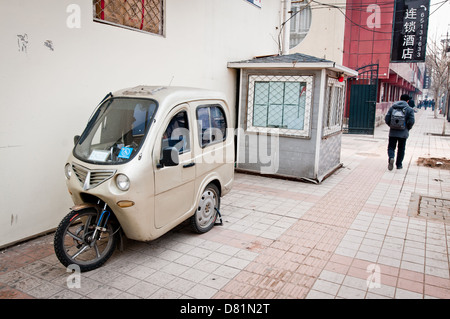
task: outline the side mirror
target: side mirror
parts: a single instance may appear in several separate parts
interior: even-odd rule
[[[74,138],[74,145],[78,145],[77,144],[80,138],[80,135],[75,135]]]
[[[162,157],[160,161],[160,167],[169,166],[177,166],[179,163],[179,152],[177,148],[173,147],[167,147],[163,149],[163,152]]]

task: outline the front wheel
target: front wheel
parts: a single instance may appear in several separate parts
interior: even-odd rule
[[[211,183],[207,185],[202,194],[195,214],[191,218],[191,225],[194,231],[198,233],[205,233],[209,231],[214,225],[217,217],[217,211],[220,207],[220,194],[217,186]]]
[[[103,265],[112,255],[116,246],[117,240],[117,227],[114,227],[110,218],[104,229],[96,231],[98,215],[96,209],[86,209],[81,211],[71,211],[60,223],[56,231],[54,239],[54,245],[55,253],[60,262],[67,267],[70,265],[78,265],[81,271],[89,271],[97,268]]]

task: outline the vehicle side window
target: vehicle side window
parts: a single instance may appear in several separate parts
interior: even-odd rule
[[[180,154],[190,151],[189,125],[188,120],[188,116],[186,111],[181,111],[174,116],[171,120],[166,129],[162,137],[162,142],[161,155],[163,149],[167,147],[174,147],[178,150]]]
[[[216,143],[226,140],[226,135],[227,123],[224,111],[219,105],[204,105],[197,108],[197,119],[199,135],[199,142],[202,147],[206,147],[207,145]]]

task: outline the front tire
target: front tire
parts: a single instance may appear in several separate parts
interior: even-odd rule
[[[215,184],[209,183],[205,188],[200,198],[197,209],[195,213],[191,218],[191,225],[194,231],[198,233],[205,233],[209,231],[214,226],[217,216],[217,211],[220,207],[220,192]]]
[[[109,219],[105,231],[101,231],[99,237],[94,241],[92,237],[95,231],[98,213],[95,209],[85,209],[81,211],[72,211],[62,220],[57,229],[54,238],[54,247],[56,256],[63,265],[67,267],[70,265],[78,265],[82,272],[95,269],[103,265],[111,256],[115,249],[117,241],[117,227],[113,227],[112,218]]]

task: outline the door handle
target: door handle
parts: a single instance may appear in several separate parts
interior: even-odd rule
[[[196,163],[195,162],[191,162],[191,163],[183,165],[183,168],[188,168],[194,166],[195,166]]]

